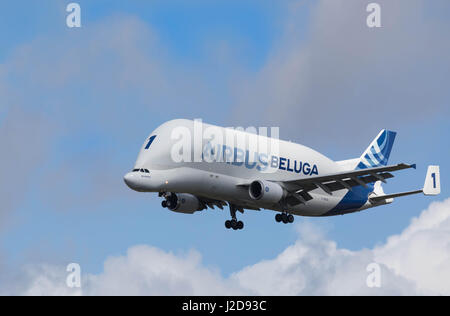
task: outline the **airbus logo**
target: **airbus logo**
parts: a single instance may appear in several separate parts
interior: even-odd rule
[[[269,155],[265,153],[254,152],[252,156],[248,150],[244,150],[236,147],[232,148],[226,145],[219,145],[213,146],[209,143],[205,145],[202,155],[203,162],[222,162],[237,166],[244,166],[248,169],[252,169],[256,168],[256,170],[263,172],[269,169],[274,170],[282,170],[299,174],[302,174],[311,176],[319,174],[317,165],[309,162],[303,162],[299,160],[282,157],[275,155]]]

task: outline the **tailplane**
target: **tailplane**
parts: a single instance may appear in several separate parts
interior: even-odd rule
[[[369,197],[369,201],[373,204],[383,203],[383,204],[392,202],[393,198],[415,194],[422,193],[425,195],[430,195],[432,196],[439,195],[441,190],[440,185],[440,175],[439,166],[429,166],[427,172],[423,189],[405,192],[390,194],[384,194],[382,190],[378,192],[373,191],[375,194]]]

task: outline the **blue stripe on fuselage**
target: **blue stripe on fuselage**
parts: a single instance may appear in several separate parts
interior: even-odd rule
[[[373,184],[367,184],[367,188],[360,186],[353,187],[333,209],[322,215],[323,216],[327,216],[340,215],[356,211],[360,208],[366,203],[368,199],[368,195],[372,192],[374,188]]]
[[[334,208],[322,215],[323,216],[339,215],[353,212],[359,209],[368,201],[368,197],[371,192],[373,192],[374,186],[374,182],[367,185],[367,188],[360,186],[353,187]],[[393,145],[396,136],[396,132],[385,130],[376,141],[381,150],[380,155],[376,152],[373,146],[371,146],[370,151],[376,161],[372,160],[368,153],[364,154],[364,158],[372,167],[387,166],[388,161]],[[366,162],[360,161],[355,170],[367,169],[369,167]]]

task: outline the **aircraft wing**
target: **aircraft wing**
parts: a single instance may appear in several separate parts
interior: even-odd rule
[[[202,204],[204,209],[205,209],[209,208],[214,209],[216,205],[219,208],[223,210],[223,207],[228,205],[228,202],[227,202],[220,200],[212,199],[204,197],[198,196],[197,197]],[[250,205],[238,203],[239,204],[234,204],[239,212],[244,213],[244,209],[259,210],[261,208],[257,208]]]
[[[202,204],[205,210],[206,209],[209,207],[209,208],[214,209],[215,205],[216,206],[221,209],[224,209],[222,208],[228,204],[224,201],[197,196],[197,197]]]
[[[394,177],[390,172],[411,168],[416,168],[415,164],[410,165],[402,163],[402,164],[356,170],[313,177],[294,180],[282,181],[281,183],[290,193],[288,200],[289,205],[303,203],[313,198],[308,192],[318,188],[320,188],[331,196],[334,191],[345,189],[351,190],[352,187],[361,186],[367,187],[367,183],[372,183],[378,181],[386,182],[386,179]]]

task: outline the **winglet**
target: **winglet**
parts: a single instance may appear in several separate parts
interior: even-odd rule
[[[428,169],[423,189],[423,193],[426,195],[436,195],[440,194],[440,173],[439,166],[429,166]]]

